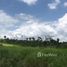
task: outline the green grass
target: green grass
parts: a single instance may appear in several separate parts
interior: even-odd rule
[[[8,46],[4,45],[6,46],[0,46],[0,67],[67,67],[67,49],[65,48],[46,48],[40,47],[42,48],[38,47],[28,47],[14,46]],[[49,53],[54,54],[58,55],[56,56],[45,56],[45,54],[51,54]],[[38,57],[38,54],[39,52],[43,54],[42,56]]]

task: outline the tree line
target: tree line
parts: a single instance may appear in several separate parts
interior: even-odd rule
[[[60,39],[58,38],[55,40],[51,37],[50,36],[45,38],[45,40],[44,40],[40,37],[39,37],[36,39],[33,37],[26,38],[25,40],[12,39],[10,39],[5,36],[4,35],[4,39],[0,39],[0,43],[2,46],[2,43],[10,44],[17,45],[25,46],[38,47],[67,47],[67,42],[60,42]]]

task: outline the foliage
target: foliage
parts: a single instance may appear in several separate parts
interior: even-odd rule
[[[0,39],[0,42],[3,43],[12,44],[25,46],[38,47],[61,47],[61,45],[59,41],[59,39],[55,40],[51,38],[47,39],[49,40],[45,39],[47,40],[42,40],[41,36],[40,38],[39,36],[37,40],[36,41],[34,37],[26,38],[26,40],[22,40],[12,39],[6,38],[6,36],[4,36],[4,39]]]
[[[16,46],[10,47],[6,47],[2,46],[4,47],[0,47],[0,67],[67,67],[67,49],[59,48],[49,48],[37,47],[33,48],[35,47],[26,47]],[[37,56],[38,52],[40,52],[44,54],[49,54],[50,53],[57,54],[57,56],[43,56],[39,57]]]

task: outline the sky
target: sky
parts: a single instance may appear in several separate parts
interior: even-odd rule
[[[0,0],[0,37],[3,37],[5,35],[10,38],[15,38],[22,39],[22,36],[27,37],[32,37],[34,36],[35,38],[40,36],[40,37],[44,38],[45,36],[49,35],[53,37],[55,39],[59,38],[61,42],[62,41],[67,41],[67,0]]]

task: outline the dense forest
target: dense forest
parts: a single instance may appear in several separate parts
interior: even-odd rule
[[[36,39],[33,37],[26,38],[25,40],[12,39],[10,39],[5,36],[4,35],[4,39],[0,39],[0,45],[1,47],[3,43],[10,44],[18,45],[25,46],[38,47],[67,47],[67,42],[60,42],[60,39],[58,37],[57,40],[55,40],[51,37],[49,37],[44,40],[40,37],[39,37]]]

